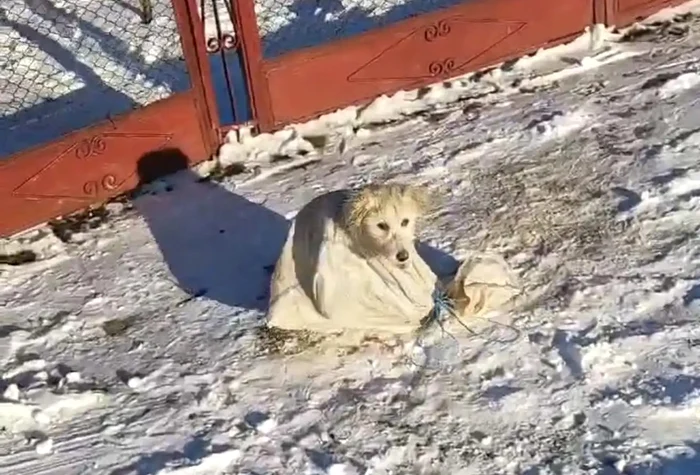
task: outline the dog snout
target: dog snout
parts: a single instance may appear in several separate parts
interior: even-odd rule
[[[398,262],[402,263],[406,262],[409,258],[409,252],[403,249],[399,251],[398,251],[396,255],[396,258]]]

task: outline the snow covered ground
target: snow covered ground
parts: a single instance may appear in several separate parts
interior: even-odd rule
[[[292,130],[227,145],[221,153],[228,166],[202,181],[196,172],[185,172],[158,183],[133,201],[117,201],[83,219],[55,224],[0,243],[0,253],[33,262],[0,268],[0,392],[0,472],[14,475],[397,474],[524,474],[700,474],[700,17],[688,16],[601,42],[593,55],[568,48],[441,85],[380,100],[368,108],[348,110]],[[329,342],[287,340],[260,330],[266,301],[266,282],[292,216],[299,207],[322,190],[389,178],[425,184],[442,192],[442,207],[427,220],[422,238],[436,249],[436,266],[446,269],[469,248],[502,252],[540,298],[529,308],[503,322],[472,321],[476,334],[435,346],[429,365],[416,366],[407,347],[385,343],[338,349]],[[247,171],[232,175],[235,159],[246,158]]]

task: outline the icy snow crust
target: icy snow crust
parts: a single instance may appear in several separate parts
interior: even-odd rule
[[[0,473],[17,475],[242,474],[700,474],[700,120],[700,20],[688,15],[623,39],[612,35],[600,41],[595,52],[566,47],[542,61],[528,57],[512,67],[422,93],[420,108],[409,93],[363,110],[384,114],[382,120],[359,120],[357,112],[345,112],[265,138],[230,145],[227,167],[241,156],[247,172],[206,181],[189,171],[155,184],[132,202],[110,204],[90,228],[56,235],[46,226],[2,242],[1,255],[33,250],[36,262],[0,268],[0,392]],[[434,248],[435,266],[448,270],[454,263],[445,254],[458,257],[474,248],[502,253],[532,291],[541,295],[527,310],[498,321],[472,321],[473,335],[460,336],[449,359],[438,344],[430,365],[417,365],[408,346],[371,342],[340,350],[310,337],[287,340],[261,331],[266,301],[266,282],[291,218],[304,203],[324,190],[391,179],[422,183],[441,191],[442,207],[428,219],[421,237]],[[276,154],[285,136],[300,139],[283,154]],[[457,89],[464,82],[458,103],[437,100]],[[324,124],[326,141],[308,138]],[[399,99],[416,108],[393,108]],[[353,119],[337,125],[342,113]]]

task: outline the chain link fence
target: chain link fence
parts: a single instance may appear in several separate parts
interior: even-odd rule
[[[381,27],[390,25],[399,21],[443,8],[449,7],[470,0],[255,0],[255,7],[265,58],[278,56],[284,53],[349,37]]]
[[[203,19],[205,31],[205,37],[216,37],[220,28],[221,34],[227,34],[236,35],[233,19],[234,15],[231,0],[198,0],[199,15]]]
[[[170,0],[0,0],[0,136],[12,139],[0,141],[0,159],[29,147],[47,142],[115,115],[148,105],[191,87]]]

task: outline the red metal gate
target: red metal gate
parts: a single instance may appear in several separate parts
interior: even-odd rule
[[[594,20],[593,0],[487,0],[465,1],[456,5],[416,16],[320,45],[313,45],[274,56],[263,54],[266,32],[260,27],[261,14],[255,15],[256,8],[264,10],[256,0],[238,0],[231,7],[237,40],[235,44],[245,56],[245,74],[249,81],[249,92],[254,118],[261,130],[270,131],[289,123],[301,121],[350,105],[368,101],[381,94],[418,87],[461,74],[543,47],[565,41],[577,35]],[[218,1],[212,0],[212,9]]]
[[[238,90],[245,89],[250,109],[249,119],[255,120],[260,131],[271,131],[287,124],[306,120],[349,105],[367,102],[379,95],[422,86],[471,71],[565,41],[582,33],[584,28],[595,23],[625,25],[665,7],[678,4],[683,0],[455,0],[440,3],[450,6],[383,25],[321,44],[310,42],[295,50],[283,47],[275,54],[268,54],[266,21],[284,14],[269,11],[264,0],[204,0],[216,17],[231,15],[230,30],[222,33],[236,39],[229,43],[243,59],[242,74],[248,85],[237,85]],[[396,3],[400,0],[368,0],[363,4]],[[317,9],[338,0],[316,0]],[[322,23],[306,26],[300,23],[296,28],[319,28]],[[220,29],[212,36],[223,38]],[[295,4],[303,4],[304,0],[294,0]],[[268,0],[281,4],[285,0]],[[301,17],[299,6],[295,16]]]
[[[161,49],[182,54],[171,56],[172,65],[182,64],[189,79],[184,87],[170,87],[167,99],[151,93],[147,100],[136,100],[129,111],[108,111],[95,124],[76,127],[29,148],[22,145],[31,134],[16,131],[23,126],[34,132],[54,127],[73,114],[71,108],[56,112],[56,94],[32,99],[31,116],[22,101],[3,103],[9,95],[24,91],[27,97],[37,95],[29,85],[57,83],[55,77],[27,67],[28,47],[25,43],[9,73],[16,83],[5,84],[0,80],[0,237],[127,191],[138,183],[137,162],[143,154],[164,147],[180,149],[194,163],[209,157],[215,151],[222,133],[241,124],[253,123],[262,131],[269,131],[353,104],[367,102],[379,95],[422,86],[562,42],[581,33],[586,26],[599,22],[621,26],[683,0],[164,0],[149,0],[162,10],[153,23],[161,30],[141,30],[137,33],[159,39]],[[0,69],[9,44],[22,37],[34,37],[68,76],[78,74],[83,82],[103,85],[105,70],[151,86],[160,80],[149,51],[139,51],[136,72],[128,65],[114,66],[114,57],[131,57],[134,49],[105,33],[111,29],[94,19],[101,3],[135,11],[136,0],[92,0],[89,9],[73,0],[61,4],[75,4],[86,17],[54,6],[51,0],[5,0],[0,9]],[[107,64],[85,67],[86,58],[66,58],[66,42],[78,51],[92,41],[100,44],[100,52],[118,43]],[[312,31],[336,28],[332,41],[319,43],[307,37],[294,48],[288,36],[302,28]],[[387,14],[380,22],[348,10],[344,2],[374,4],[372,14]],[[32,22],[22,22],[16,6],[42,5],[42,10],[31,12]],[[124,11],[104,17],[113,23],[112,30],[123,28]],[[424,1],[430,8],[407,14],[404,3]],[[38,20],[50,19],[50,33],[31,30]],[[103,88],[107,92],[92,103],[98,105],[116,94],[113,89]],[[10,26],[11,34],[4,41],[1,28]],[[3,158],[3,144],[14,152]],[[343,20],[328,26],[327,18]],[[122,99],[137,92],[117,93]]]
[[[7,68],[0,99],[0,235],[5,236],[127,191],[137,185],[137,161],[146,152],[165,147],[180,149],[193,163],[210,157],[218,143],[207,100],[209,87],[203,79],[201,53],[202,35],[193,26],[198,25],[197,12],[181,0],[153,0],[152,23],[143,27],[135,25],[131,43],[120,36],[131,9],[134,14],[139,2],[91,1],[88,9],[84,2],[74,3],[73,9],[57,8],[49,1],[10,0],[0,8],[0,52],[5,47],[19,59]],[[55,93],[48,91],[45,97],[37,97],[36,91],[51,84],[58,91],[62,78],[67,85],[79,83],[77,88],[70,85]],[[81,116],[101,114],[101,119],[83,129],[69,124],[80,124]],[[43,142],[24,149],[24,144],[39,134]],[[117,81],[125,87],[121,91],[111,85]]]
[[[549,45],[564,41],[578,34],[593,21],[590,0],[535,0],[524,2],[520,0],[481,0],[459,4],[453,7],[405,20],[380,30],[368,32],[358,37],[290,53],[272,60],[264,60],[259,64],[269,98],[266,108],[259,111],[259,119],[263,128],[272,128],[288,122],[297,121],[353,103],[368,101],[377,95],[403,89],[414,88],[459,75]],[[324,88],[308,88],[312,83],[327,84]]]

